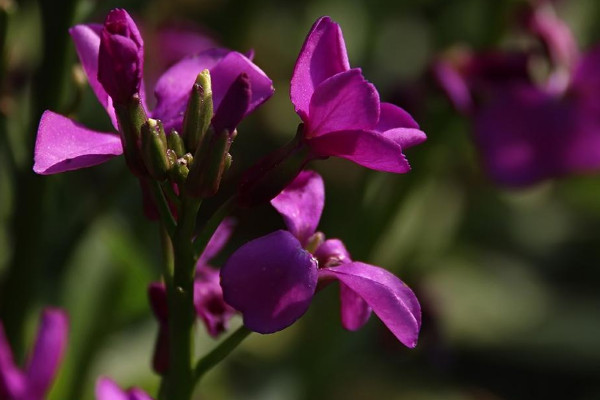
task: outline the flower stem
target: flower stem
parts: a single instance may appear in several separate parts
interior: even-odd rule
[[[168,204],[162,189],[160,185],[157,181],[148,178],[147,181],[149,187],[152,193],[162,222],[167,232],[171,238],[174,236],[176,228],[176,223],[174,218],[171,212]]]
[[[193,284],[195,268],[195,258],[191,240],[194,232],[197,213],[202,201],[182,195],[181,211],[173,238],[174,264],[173,283],[168,287],[169,337],[169,365],[166,377],[166,398],[186,400],[190,398],[193,388],[192,356],[193,352],[193,339],[192,332],[195,319],[193,304]]]
[[[194,381],[197,383],[203,376],[207,372],[228,356],[251,332],[243,325],[239,328],[222,342],[213,350],[198,361],[194,371]]]

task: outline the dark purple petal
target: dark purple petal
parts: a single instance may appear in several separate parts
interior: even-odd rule
[[[151,309],[158,321],[159,325],[158,334],[155,343],[152,361],[152,366],[155,372],[159,374],[165,374],[168,369],[169,362],[168,331],[168,308],[167,295],[165,285],[161,282],[152,282],[148,288],[148,293]]]
[[[367,131],[344,131],[329,133],[325,135],[313,138],[307,141],[309,145],[316,154],[320,156],[335,156],[345,158],[365,167],[375,170],[398,173],[405,173],[410,170],[410,166],[402,153],[402,149],[400,145],[378,133]]]
[[[316,88],[309,105],[309,117],[307,122],[307,137],[315,137],[332,132],[344,130],[374,129],[379,119],[380,108],[379,95],[374,86],[365,80],[361,73],[360,69],[353,69],[333,76],[324,81]]]
[[[161,282],[152,282],[148,287],[148,293],[150,305],[153,312],[159,321],[166,324],[167,321],[168,311],[167,295],[165,285]]]
[[[200,256],[197,262],[197,268],[207,264],[219,253],[226,244],[229,239],[236,224],[235,218],[227,218],[222,221],[212,236],[203,252]]]
[[[104,23],[103,29],[100,35],[100,45],[98,59],[98,80],[112,99],[117,102],[126,103],[132,96],[140,91],[143,72],[143,41],[137,27],[132,19],[124,9],[113,9],[109,13]]]
[[[31,398],[37,398],[42,399],[49,388],[54,378],[65,351],[67,343],[68,329],[68,321],[67,316],[62,310],[56,309],[46,309],[42,315],[37,337],[31,358],[29,360],[25,371],[27,382],[27,392]]]
[[[100,42],[100,36],[103,26],[99,24],[82,24],[70,28],[69,32],[73,40],[80,61],[92,89],[100,103],[105,109],[111,120],[113,127],[118,131],[118,125],[112,100],[98,80],[98,61]]]
[[[352,331],[360,329],[368,320],[371,314],[371,308],[360,295],[359,295],[342,282],[340,282],[340,293],[341,315],[342,326],[346,329]]]
[[[322,82],[333,75],[350,69],[345,45],[340,26],[328,17],[322,17],[316,21],[305,40],[296,62],[290,85],[290,98],[297,112],[304,121],[309,113],[309,105],[316,87]]]
[[[214,109],[217,110],[223,98],[232,84],[241,73],[247,73],[252,90],[252,96],[246,114],[250,113],[270,97],[273,93],[272,81],[261,70],[242,54],[222,49],[211,49],[196,56],[184,59],[172,67],[163,74],[156,85],[155,92],[157,99],[157,104],[152,117],[161,119],[167,130],[171,128],[179,128],[182,122],[185,109],[190,92],[198,74],[205,69],[209,69],[211,74]]]
[[[117,134],[93,131],[59,114],[49,111],[45,111],[41,118],[37,134],[34,155],[34,172],[45,175],[59,173],[97,165],[123,153],[121,140]]]
[[[318,261],[321,268],[351,261],[350,255],[342,241],[338,239],[328,239],[321,244],[314,253],[314,256]]]
[[[227,91],[217,110],[212,120],[212,124],[217,132],[225,130],[232,133],[246,114],[252,97],[251,83],[247,74],[241,73],[231,85]]]
[[[229,259],[221,271],[221,283],[225,301],[243,314],[244,323],[249,329],[261,333],[272,333],[283,329],[292,324],[305,313],[315,292],[317,281],[317,263],[292,234],[286,231],[280,230],[249,242],[237,250]]]
[[[288,229],[293,235],[297,237],[301,244],[305,245],[310,236],[316,231],[322,212],[324,205],[324,186],[323,181],[319,174],[313,171],[303,171],[277,196],[271,200],[271,204],[282,216]]]
[[[235,314],[235,310],[224,301],[223,296],[223,292],[219,282],[219,271],[206,265],[198,267],[194,284],[194,304],[198,317],[202,319],[208,332],[212,337],[216,337],[227,330],[228,324],[231,317]]]
[[[388,328],[402,343],[411,348],[416,346],[421,323],[421,312],[419,303],[412,290],[394,275],[382,268],[358,262],[343,263],[339,266],[319,269],[319,279],[335,279],[346,285],[366,302]]]
[[[25,378],[19,369],[15,366],[11,348],[5,335],[2,323],[0,323],[0,399],[9,399],[18,398],[22,396],[26,389]]]
[[[598,73],[600,69],[600,46],[596,46],[596,47],[584,54],[579,60],[573,71],[572,85],[572,90],[576,91],[577,93],[589,96],[590,100],[600,104],[597,94],[600,90],[600,77]]]

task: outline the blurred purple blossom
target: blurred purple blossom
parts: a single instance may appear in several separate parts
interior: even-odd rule
[[[168,133],[171,129],[180,129],[186,104],[192,87],[198,74],[205,69],[210,69],[215,113],[219,114],[219,107],[232,85],[242,73],[248,77],[252,97],[242,115],[246,116],[268,99],[273,93],[272,81],[243,54],[225,49],[210,49],[201,53],[185,58],[166,71],[157,82],[154,92],[157,99],[156,107],[148,116],[162,121]],[[123,146],[118,135],[107,132],[98,132],[87,128],[53,111],[47,110],[42,116],[39,124],[34,156],[34,172],[41,174],[54,174],[96,165],[123,153]],[[70,31],[80,60],[89,82],[99,101],[106,110],[115,130],[119,130],[112,99],[98,79],[101,69],[110,67],[109,63],[99,64],[99,55],[103,26],[96,24],[75,25]],[[136,71],[142,71],[142,60],[138,59],[134,62]],[[122,46],[130,46],[134,39],[119,39],[116,43],[127,42]],[[146,103],[143,85],[139,86],[142,104]],[[130,36],[135,37],[133,26],[126,25]],[[141,47],[137,55],[143,54]],[[132,21],[127,15],[126,21]],[[118,12],[126,14],[123,9]]]
[[[316,230],[324,205],[324,186],[321,177],[313,171],[304,171],[284,190],[270,202],[284,218],[288,231],[280,230],[247,243],[234,252],[221,270],[221,283],[226,302],[242,313],[245,325],[250,329],[260,333],[272,333],[283,329],[292,324],[306,312],[319,283],[323,284],[336,280],[340,282],[342,324],[346,329],[355,330],[365,324],[372,309],[396,337],[408,347],[415,347],[421,322],[420,306],[414,294],[401,280],[380,267],[352,261],[342,242],[337,239],[324,240],[324,235]]]
[[[523,24],[530,34],[538,38],[546,52],[542,57],[535,50],[515,52],[495,51],[474,54],[465,49],[451,53],[434,64],[434,72],[438,81],[456,108],[472,118],[475,141],[486,169],[493,180],[500,184],[513,187],[527,186],[546,179],[577,173],[586,173],[600,170],[600,119],[598,95],[600,83],[596,73],[600,68],[600,47],[581,54],[567,25],[555,15],[549,3],[541,2],[526,13]],[[542,79],[535,75],[531,65],[545,59],[551,71]]]
[[[376,170],[399,173],[407,173],[410,168],[402,150],[423,142],[426,137],[411,116],[401,108],[389,103],[381,103],[378,92],[372,84],[365,80],[359,68],[350,69],[348,58],[340,26],[328,17],[322,17],[315,22],[304,43],[296,63],[291,81],[290,97],[297,113],[304,123],[304,139],[318,157],[336,156],[348,159],[358,164]]]
[[[115,382],[108,378],[104,377],[100,377],[97,381],[95,390],[96,400],[152,400],[152,398],[142,390],[138,388],[132,388],[126,391],[121,389]]]
[[[7,400],[43,400],[51,386],[66,348],[68,331],[68,320],[66,315],[62,310],[47,308],[42,314],[34,347],[23,370],[19,370],[14,363],[12,353],[0,322],[0,399]]]

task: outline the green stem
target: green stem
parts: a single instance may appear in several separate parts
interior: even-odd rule
[[[164,225],[161,222],[160,229],[161,244],[163,252],[163,277],[167,287],[171,286],[173,277],[174,265],[174,256],[173,245],[171,239],[171,237],[168,233]]]
[[[233,195],[221,205],[205,224],[193,243],[193,246],[196,258],[202,253],[219,225],[233,210],[237,205],[237,196]]]
[[[184,196],[182,199],[181,212],[178,219],[179,223],[176,228],[173,239],[174,259],[174,271],[172,285],[168,288],[169,326],[169,367],[166,377],[166,399],[185,400],[190,398],[193,388],[192,356],[193,352],[193,337],[192,333],[195,317],[193,302],[193,284],[195,268],[195,258],[191,240],[194,232],[197,214],[201,201]]]
[[[161,218],[161,220],[167,232],[171,238],[174,236],[176,229],[176,223],[174,218],[171,212],[168,204],[162,189],[159,183],[152,179],[148,178],[146,181],[153,195],[154,200]]]
[[[198,382],[204,375],[207,372],[227,357],[252,331],[248,330],[245,326],[241,326],[214,349],[197,362],[194,372],[194,381]]]

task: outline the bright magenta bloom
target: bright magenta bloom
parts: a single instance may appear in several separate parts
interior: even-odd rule
[[[152,400],[152,398],[142,390],[138,388],[132,388],[126,391],[122,390],[115,382],[108,378],[104,377],[100,377],[97,382],[95,392],[96,396],[96,400]]]
[[[270,202],[284,218],[288,231],[280,230],[249,242],[237,250],[229,259],[221,270],[221,282],[225,301],[243,314],[244,323],[248,328],[261,333],[270,333],[284,329],[302,316],[307,309],[315,293],[318,283],[327,283],[335,280],[340,281],[342,325],[351,331],[360,328],[367,320],[372,310],[401,342],[407,346],[415,347],[421,323],[421,315],[419,303],[411,289],[394,275],[379,267],[352,261],[342,242],[337,239],[324,240],[324,235],[316,230],[324,205],[324,187],[321,177],[313,171],[304,171],[279,195]]]
[[[376,170],[399,173],[409,172],[410,167],[403,154],[403,150],[423,142],[427,138],[409,114],[399,107],[389,103],[381,103],[377,89],[363,78],[360,68],[350,69],[348,58],[340,26],[328,17],[322,17],[315,22],[304,43],[295,66],[291,82],[290,97],[297,113],[304,123],[304,139],[318,157],[336,156],[348,159],[363,166]]]
[[[97,24],[86,24],[74,26],[70,30],[78,55],[91,87],[110,118],[114,128],[119,130],[112,101],[122,101],[123,96],[131,96],[137,89],[144,105],[146,97],[141,80],[143,65],[142,40],[131,18],[124,10],[112,10],[104,26]],[[168,133],[172,128],[180,130],[186,105],[193,85],[198,74],[205,69],[210,69],[215,115],[227,113],[228,104],[220,107],[223,100],[240,76],[247,77],[250,95],[245,108],[236,117],[236,122],[253,111],[273,94],[272,81],[248,58],[240,53],[223,49],[210,49],[184,59],[167,70],[158,81],[154,90],[157,101],[155,109],[148,113],[149,117],[161,120]],[[97,165],[123,153],[123,146],[118,134],[106,132],[98,132],[87,128],[59,114],[48,110],[42,115],[38,129],[34,155],[34,172],[41,174],[53,174]]]
[[[66,349],[68,330],[68,322],[66,314],[62,310],[47,308],[42,314],[37,336],[33,351],[29,357],[27,364],[21,372],[14,364],[11,350],[5,337],[3,328],[0,322],[0,399],[7,400],[43,400],[53,381]]]

